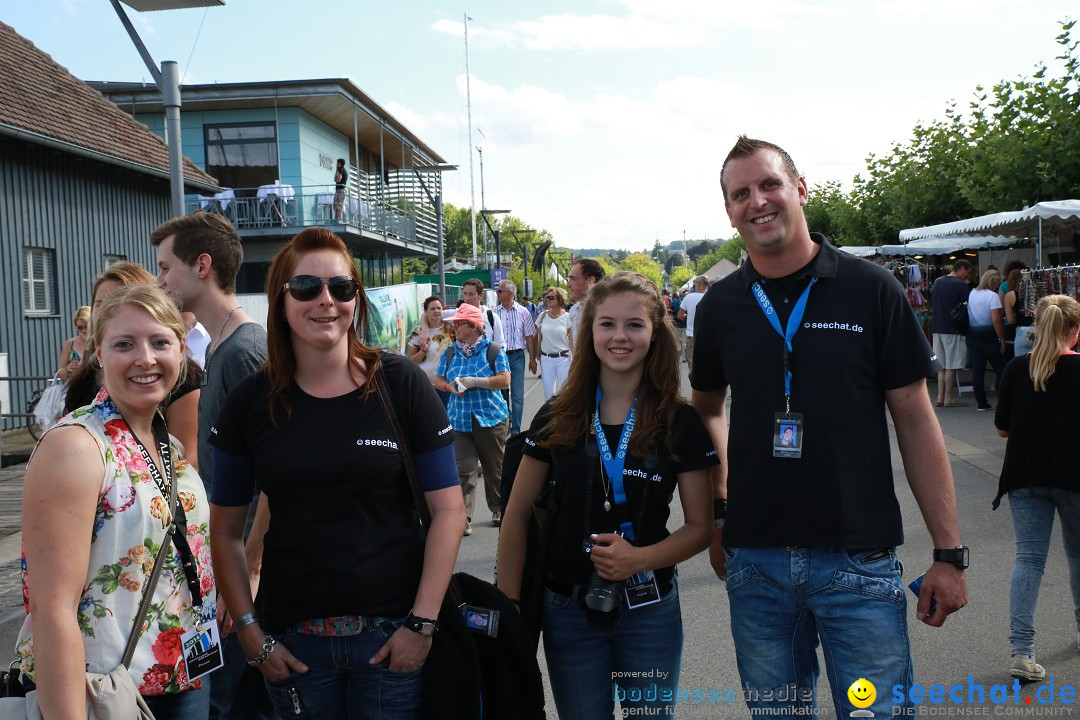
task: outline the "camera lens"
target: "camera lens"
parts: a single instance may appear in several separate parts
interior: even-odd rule
[[[598,612],[611,613],[620,606],[620,591],[621,583],[612,582],[602,579],[594,567],[590,580],[587,592],[584,599],[585,605],[590,609]]]

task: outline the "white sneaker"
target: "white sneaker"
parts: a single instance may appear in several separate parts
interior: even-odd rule
[[[1012,677],[1034,681],[1041,680],[1045,677],[1045,670],[1042,666],[1035,662],[1034,656],[1018,654],[1012,656],[1008,673]]]

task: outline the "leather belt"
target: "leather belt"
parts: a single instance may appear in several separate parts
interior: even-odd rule
[[[559,353],[540,353],[544,356],[552,358],[565,357],[569,357],[570,354],[569,351],[563,351]]]

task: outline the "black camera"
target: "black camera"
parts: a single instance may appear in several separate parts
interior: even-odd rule
[[[588,609],[599,612],[608,613],[615,611],[620,606],[622,582],[616,582],[605,580],[599,576],[598,571],[593,567],[584,600],[585,605]],[[583,541],[583,550],[586,556],[591,556],[592,549],[598,543],[590,536]]]

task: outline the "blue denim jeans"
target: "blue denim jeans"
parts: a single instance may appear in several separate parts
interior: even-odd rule
[[[1011,580],[1010,603],[1010,640],[1013,654],[1034,654],[1034,621],[1040,586],[1048,553],[1056,510],[1061,520],[1063,542],[1067,559],[1077,629],[1080,633],[1080,493],[1049,487],[1018,488],[1009,492],[1009,500],[1016,538],[1016,556]]]
[[[559,720],[612,720],[616,697],[623,709],[636,708],[638,713],[667,718],[674,714],[674,695],[678,686],[683,642],[681,611],[676,584],[659,602],[631,610],[622,608],[614,622],[603,626],[592,625],[587,620],[585,610],[570,598],[545,589],[543,615],[544,648],[553,695]],[[650,675],[634,677],[634,673]]]
[[[510,393],[511,397],[511,407],[509,436],[515,435],[520,432],[521,421],[523,416],[524,394],[524,385],[526,369],[526,351],[507,351],[511,375]]]
[[[281,719],[314,718],[333,718],[343,720],[415,720],[421,715],[423,668],[408,672],[396,672],[388,670],[389,660],[373,666],[367,663],[401,625],[401,620],[384,622],[353,636],[319,636],[291,633],[275,635],[275,639],[309,667],[308,673],[293,674],[284,680],[275,682],[265,681],[271,700]]]
[[[815,706],[819,668],[816,650],[821,643],[837,716],[847,718],[856,709],[848,700],[847,689],[862,677],[877,686],[877,699],[869,709],[878,718],[893,716],[890,688],[896,685],[911,686],[913,673],[908,634],[905,589],[901,581],[902,566],[894,551],[850,551],[819,548],[739,548],[729,551],[727,588],[737,663],[748,708],[771,717],[806,718]]]
[[[143,698],[156,720],[204,720],[208,717],[210,702],[210,691],[205,688],[200,690],[187,691],[183,693],[154,696],[144,696]]]

